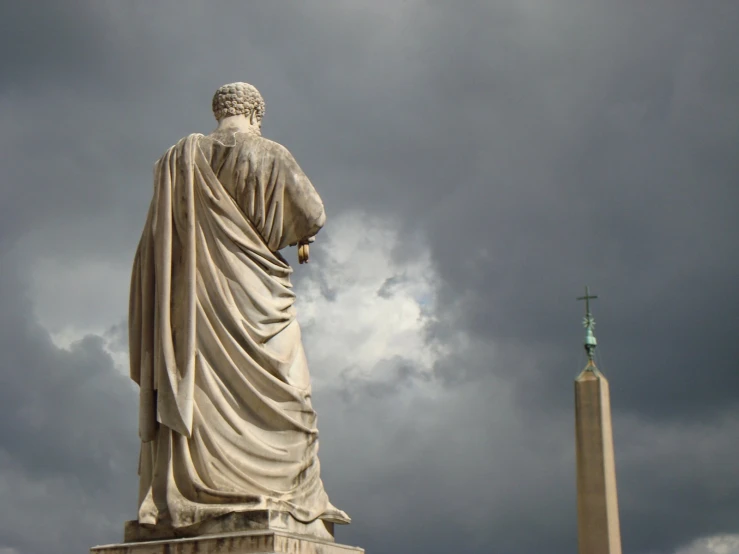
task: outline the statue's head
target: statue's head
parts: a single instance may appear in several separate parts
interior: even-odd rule
[[[218,122],[227,117],[242,115],[251,120],[252,124],[258,127],[261,126],[261,122],[265,111],[265,103],[259,91],[253,86],[249,84],[241,82],[222,85],[214,95],[212,102],[212,109],[215,117]]]

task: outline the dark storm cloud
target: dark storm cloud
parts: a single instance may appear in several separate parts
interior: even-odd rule
[[[654,2],[562,2],[366,3],[323,2],[285,8],[272,5],[198,2],[1,4],[0,147],[3,170],[0,212],[0,339],[5,355],[0,359],[3,471],[23,473],[29,484],[25,497],[6,500],[29,511],[0,529],[0,544],[27,554],[60,543],[21,524],[39,519],[32,506],[41,505],[50,529],[67,529],[64,544],[70,553],[102,540],[116,540],[135,496],[135,395],[129,382],[116,374],[100,337],[88,337],[67,351],[56,348],[32,316],[26,281],[34,258],[51,256],[72,264],[89,258],[116,261],[131,259],[150,198],[152,164],[164,149],[188,132],[211,130],[210,95],[222,83],[245,79],[259,87],[267,100],[265,134],[290,148],[324,197],[330,217],[355,208],[395,218],[406,240],[393,257],[411,258],[428,245],[441,281],[441,301],[428,339],[455,347],[434,368],[446,394],[432,402],[420,393],[428,383],[403,362],[386,384],[354,382],[353,390],[316,391],[323,439],[322,458],[329,491],[356,519],[339,537],[373,551],[572,552],[575,538],[570,379],[578,372],[581,307],[573,301],[587,282],[601,298],[594,303],[604,367],[611,380],[625,548],[633,552],[668,552],[700,535],[736,531],[738,472],[720,460],[736,460],[737,322],[739,125],[737,72],[739,7],[736,3]],[[79,519],[75,523],[57,515],[70,508],[67,498],[32,498],[31,483],[52,483],[55,478],[74,483]],[[119,347],[124,335],[112,328],[107,339]],[[322,283],[325,296],[336,296],[333,283]],[[89,527],[96,512],[108,521]],[[471,340],[454,343],[460,331]]]
[[[30,83],[39,88],[46,79],[79,80],[92,77],[97,73],[104,70],[106,60],[112,54],[105,40],[105,24],[90,7],[88,2],[78,4],[81,9],[71,9],[52,1],[41,0],[30,6],[5,1],[0,9],[0,47],[3,70],[1,91],[5,92],[17,88],[27,88]],[[95,44],[95,48],[90,47],[91,43]],[[69,62],[74,59],[74,65]]]
[[[739,81],[730,77],[739,49],[733,29],[737,8],[672,13],[629,3],[604,9],[573,4],[566,16],[557,9],[539,37],[521,30],[497,56],[495,33],[485,34],[481,17],[464,22],[468,38],[456,49],[439,39],[437,49],[454,53],[458,61],[447,99],[465,94],[469,129],[483,128],[497,137],[477,142],[480,163],[464,172],[465,193],[452,197],[434,210],[455,223],[449,225],[429,224],[429,238],[447,285],[445,299],[458,305],[460,317],[470,331],[487,337],[530,337],[534,348],[542,342],[539,369],[542,402],[568,369],[561,361],[565,352],[552,352],[552,346],[575,342],[561,320],[566,313],[577,314],[573,295],[587,281],[602,295],[595,306],[604,352],[615,376],[616,406],[660,417],[694,416],[696,412],[719,411],[736,400],[739,384],[734,360],[739,352],[729,335],[736,329],[739,297],[734,291],[739,274],[736,176],[739,166],[734,152],[739,141],[739,119],[736,114]]]
[[[0,258],[3,281],[0,290],[0,349],[3,353],[0,369],[0,500],[0,547],[16,548],[20,552],[41,552],[56,548],[64,552],[85,551],[92,542],[103,542],[116,536],[135,501],[136,490],[129,483],[136,478],[138,443],[134,430],[136,425],[136,395],[130,382],[114,370],[111,358],[103,349],[101,337],[87,336],[67,350],[56,348],[46,332],[31,318],[31,306],[13,270],[19,260],[3,254]]]

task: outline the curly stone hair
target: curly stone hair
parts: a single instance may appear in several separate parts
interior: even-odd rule
[[[212,106],[213,113],[217,121],[229,116],[240,115],[249,115],[254,111],[259,121],[262,119],[265,111],[265,103],[259,91],[253,86],[249,84],[241,82],[222,85],[216,92],[213,97]]]

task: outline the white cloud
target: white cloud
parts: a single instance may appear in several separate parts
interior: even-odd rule
[[[674,554],[739,554],[739,534],[724,534],[703,538],[696,540],[689,545],[678,549]]]
[[[390,378],[395,364],[380,364],[383,360],[401,359],[417,371],[429,372],[441,352],[427,343],[424,332],[434,310],[436,294],[436,277],[428,251],[416,252],[412,259],[399,262],[393,260],[392,252],[399,248],[401,239],[391,222],[358,213],[348,213],[332,221],[330,231],[326,236],[319,235],[318,242],[322,248],[321,257],[310,266],[311,272],[300,281],[296,291],[298,295],[298,318],[303,327],[305,344],[312,368],[313,381],[319,387],[328,381],[334,381],[342,375],[372,382],[379,382]]]

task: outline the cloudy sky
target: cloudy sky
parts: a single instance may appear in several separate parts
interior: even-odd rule
[[[632,554],[739,554],[739,217],[739,3],[729,0],[508,0],[425,2],[418,0],[315,0],[311,2],[206,2],[202,0],[24,2],[1,1],[0,12],[0,554],[76,553],[121,539],[124,520],[135,518],[137,479],[136,389],[127,376],[126,317],[130,266],[151,197],[153,162],[172,144],[187,133],[213,130],[210,97],[220,84],[244,80],[258,86],[267,103],[263,134],[289,148],[324,198],[330,220],[312,249],[312,264],[296,267],[294,279],[319,416],[323,477],[332,501],[355,519],[337,538],[373,553],[573,553],[577,547],[572,381],[583,365],[581,287],[591,285],[603,371],[610,377],[624,552]]]

